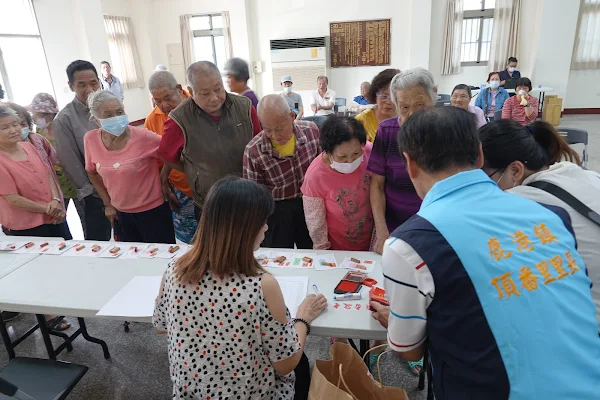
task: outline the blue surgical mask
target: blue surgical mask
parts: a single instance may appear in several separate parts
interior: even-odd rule
[[[100,119],[101,126],[103,130],[110,134],[115,136],[119,136],[124,133],[127,126],[129,122],[127,115],[121,115],[110,118],[104,119]]]
[[[27,127],[25,127],[21,129],[21,141],[26,141],[30,133],[30,129]]]
[[[291,86],[289,87],[284,87],[283,90],[285,93],[290,93],[292,91],[292,87]]]
[[[489,83],[489,87],[493,89],[499,88],[500,84],[500,82],[498,81],[490,81]]]
[[[513,73],[514,71],[515,73],[516,67],[510,67],[508,68],[509,72]]]

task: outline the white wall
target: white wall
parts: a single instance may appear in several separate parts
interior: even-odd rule
[[[600,70],[571,70],[569,76],[565,108],[600,108]]]

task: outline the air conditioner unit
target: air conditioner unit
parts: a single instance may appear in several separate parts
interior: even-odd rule
[[[316,78],[321,75],[326,75],[327,59],[326,37],[316,37],[314,38],[284,39],[270,41],[271,55],[271,61],[273,80],[273,91],[281,91],[280,81],[282,76],[287,75],[291,75],[294,83],[294,91],[305,90],[314,90],[316,86]]]

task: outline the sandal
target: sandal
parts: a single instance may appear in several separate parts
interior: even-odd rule
[[[60,332],[68,329],[72,326],[70,324],[60,317],[55,317],[51,319],[46,323],[46,324],[49,330]],[[58,319],[59,319],[60,318],[60,323]]]
[[[409,369],[413,374],[417,376],[420,374],[421,370],[423,367],[423,359],[420,360],[415,362],[408,361],[407,364]]]

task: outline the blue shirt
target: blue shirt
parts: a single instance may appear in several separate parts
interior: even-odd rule
[[[432,277],[411,285],[396,280],[394,290],[413,290],[417,296],[429,296],[425,316],[421,316],[414,310],[405,310],[410,314],[397,316],[409,324],[416,319],[426,320],[427,343],[433,368],[433,386],[436,399],[587,399],[597,399],[600,379],[600,338],[586,269],[578,253],[568,214],[563,209],[547,207],[503,191],[479,169],[456,174],[435,184],[426,196],[418,214],[398,228],[392,236],[407,243],[424,262],[419,264],[414,261],[412,268],[420,271],[427,269]],[[434,286],[426,290],[421,285]],[[397,307],[392,300],[391,308]]]
[[[505,68],[500,74],[500,80],[503,81],[510,79],[517,79],[521,78],[521,75],[519,71],[517,70],[516,70],[512,73],[512,77],[510,76],[508,71]]]
[[[356,96],[353,100],[355,102],[361,105],[368,105],[369,103],[366,98],[361,95],[360,96]]]
[[[475,106],[483,110],[484,115],[488,115],[489,108],[492,102],[492,93],[489,88],[485,88],[479,92],[475,102]],[[509,98],[509,94],[503,87],[499,87],[496,95],[495,106],[495,111],[501,110],[505,101]]]

